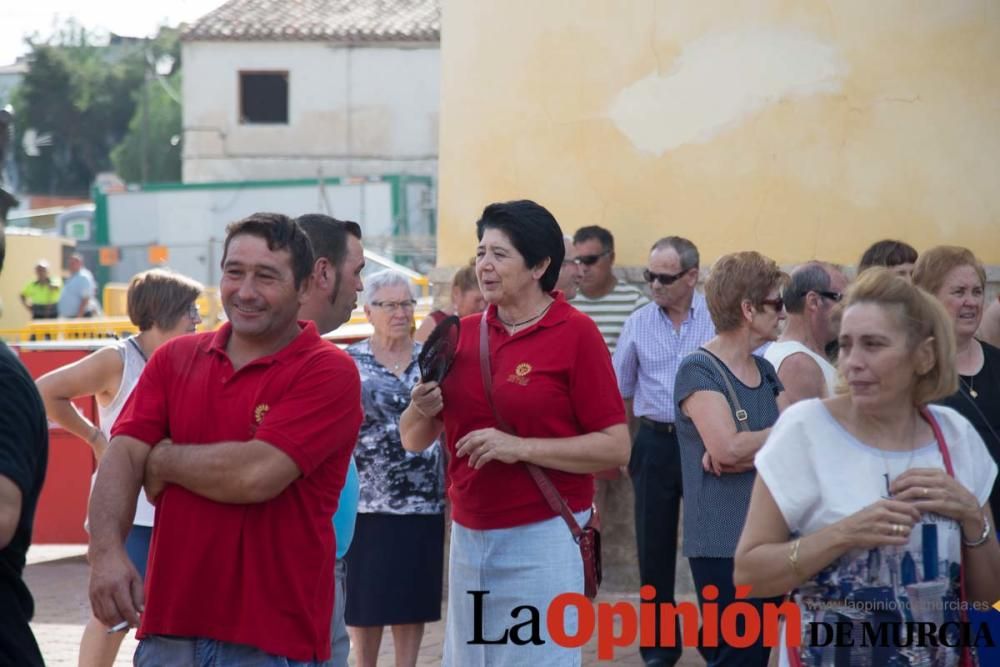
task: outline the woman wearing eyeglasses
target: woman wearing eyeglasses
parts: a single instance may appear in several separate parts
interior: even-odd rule
[[[114,343],[74,363],[45,374],[36,382],[50,420],[89,443],[98,462],[108,447],[111,428],[135,386],[148,359],[158,347],[175,337],[192,332],[202,320],[195,302],[202,290],[200,284],[184,276],[160,269],[154,269],[135,275],[130,282],[127,293],[127,311],[131,322],[141,330],[137,335]],[[91,666],[113,665],[125,632],[108,633],[104,625],[92,615],[81,640],[79,664]],[[126,542],[127,553],[141,576],[145,573],[155,509],[146,499],[145,493],[139,493],[134,522]],[[85,396],[94,396],[98,405],[99,426],[92,423],[77,410],[71,400]]]
[[[376,667],[384,626],[391,627],[397,667],[415,666],[426,623],[439,620],[443,578],[444,500],[442,453],[437,441],[421,453],[406,453],[400,440],[399,419],[410,400],[410,393],[421,377],[416,359],[422,345],[413,341],[414,301],[409,280],[402,274],[388,269],[365,279],[365,313],[374,330],[372,337],[346,348],[360,370],[364,416],[354,454],[360,481],[357,521],[353,541],[346,555],[346,619],[358,667]]]
[[[705,586],[716,586],[719,613],[736,598],[733,583],[733,558],[756,476],[752,458],[763,444],[778,416],[777,396],[783,388],[771,363],[751,353],[765,342],[776,340],[785,314],[779,292],[786,278],[775,262],[755,252],[740,252],[721,257],[712,268],[704,289],[707,304],[717,335],[682,361],[675,380],[676,427],[680,449],[684,500],[683,554],[688,558],[700,604],[704,605]],[[709,666],[766,665],[769,653],[760,640],[746,648],[735,648],[720,641],[719,647],[699,647]],[[764,601],[753,599],[747,601],[759,606]]]

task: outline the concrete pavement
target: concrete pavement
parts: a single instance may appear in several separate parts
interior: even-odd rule
[[[80,638],[89,617],[89,602],[87,598],[88,567],[85,558],[85,545],[37,545],[29,551],[25,577],[35,599],[35,616],[32,626],[47,664],[52,667],[76,666]],[[432,667],[440,664],[443,641],[444,620],[427,625],[418,663],[421,667]],[[630,665],[642,665],[637,646],[617,650],[613,664]],[[136,645],[133,632],[124,641],[116,666],[126,667],[131,664],[131,657]],[[391,632],[387,630],[384,636],[378,665],[394,665]],[[585,648],[583,665],[610,664],[596,659],[596,641],[592,640]],[[683,667],[694,667],[705,664],[694,649],[688,649],[679,665]],[[638,603],[637,596],[602,593],[599,601],[625,601],[633,605]]]

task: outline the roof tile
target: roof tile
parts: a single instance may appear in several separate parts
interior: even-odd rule
[[[183,39],[189,41],[324,41],[373,42],[440,42],[440,0],[231,0],[200,18],[183,32]]]

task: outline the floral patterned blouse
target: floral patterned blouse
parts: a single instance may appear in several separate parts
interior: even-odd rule
[[[347,351],[355,361],[361,376],[363,420],[354,454],[360,480],[359,513],[408,514],[436,514],[444,511],[444,482],[442,449],[438,441],[419,454],[408,452],[402,448],[399,427],[401,414],[410,402],[410,390],[419,382],[420,374],[416,359],[422,345],[414,343],[411,360],[401,378],[376,361],[368,339],[349,346]]]

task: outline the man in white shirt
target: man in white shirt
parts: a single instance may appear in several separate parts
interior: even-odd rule
[[[803,399],[830,396],[835,392],[838,372],[825,356],[825,347],[838,336],[833,322],[834,308],[841,299],[848,282],[843,273],[830,264],[814,261],[797,267],[791,274],[791,280],[782,293],[787,316],[786,328],[780,338],[766,350],[764,357],[774,366],[785,389],[777,398],[779,409],[783,410],[788,406]]]

